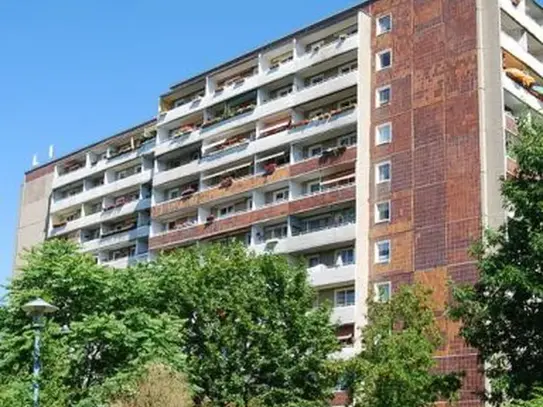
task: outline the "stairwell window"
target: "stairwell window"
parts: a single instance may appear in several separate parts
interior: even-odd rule
[[[375,296],[375,301],[380,302],[387,302],[390,300],[392,291],[391,288],[391,283],[389,282],[384,282],[380,283],[376,283],[374,286]]]
[[[380,125],[379,124],[376,128],[375,133],[375,144],[378,145],[387,144],[391,142],[392,138],[392,127],[391,123],[385,123]]]
[[[389,105],[391,100],[391,89],[390,85],[388,85],[377,89],[376,94],[376,107],[381,107]]]
[[[377,53],[376,58],[376,70],[379,71],[388,68],[390,68],[392,64],[392,51],[389,49]]]
[[[375,170],[376,178],[376,184],[378,184],[388,182],[391,180],[391,163],[389,162],[384,162],[376,165],[376,172]]]
[[[380,202],[375,205],[375,223],[379,223],[386,222],[390,221],[390,201],[383,201],[385,202]]]
[[[375,263],[380,264],[390,263],[389,262],[390,260],[391,244],[389,240],[383,240],[375,243]]]
[[[392,29],[392,18],[390,14],[389,14],[378,17],[376,20],[376,34],[377,36],[390,32]]]

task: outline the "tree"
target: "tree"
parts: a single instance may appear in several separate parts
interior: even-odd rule
[[[455,373],[443,374],[433,373],[436,363],[433,357],[442,341],[429,300],[429,292],[418,286],[402,286],[389,302],[382,303],[370,301],[368,311],[368,323],[362,330],[362,352],[351,361],[347,371],[351,374],[351,385],[356,405],[363,407],[422,407],[431,406],[440,399],[450,399],[454,397],[461,384],[459,375]]]
[[[125,394],[118,398],[113,402],[112,407],[191,407],[193,403],[188,384],[183,374],[163,364],[151,364],[145,367],[144,374],[136,381],[135,391]]]
[[[330,353],[339,349],[333,327],[330,323],[330,309],[324,306],[314,307],[315,293],[309,284],[305,267],[290,264],[285,258],[269,254],[258,256],[249,252],[243,245],[231,243],[186,249],[162,256],[155,262],[147,265],[161,276],[160,298],[169,299],[170,312],[175,312],[186,320],[186,343],[183,349],[187,358],[189,379],[195,388],[198,404],[207,398],[211,405],[222,406],[274,405],[279,406],[292,405],[323,406],[328,404],[335,381],[329,358]]]
[[[543,128],[540,124],[524,119],[519,124],[520,137],[512,147],[519,167],[513,176],[502,180],[502,196],[510,215],[501,228],[486,233],[483,241],[476,245],[473,251],[477,261],[479,280],[474,286],[456,287],[454,291],[454,303],[450,314],[463,322],[461,333],[469,345],[477,348],[487,367],[486,372],[492,383],[492,400],[499,402],[506,398],[527,399],[536,387],[543,385],[543,174]]]
[[[131,383],[148,361],[161,360],[178,369],[183,368],[183,358],[180,351],[182,344],[183,321],[176,316],[168,314],[157,304],[154,279],[144,267],[127,270],[113,270],[95,264],[93,257],[79,253],[77,245],[61,240],[52,240],[34,248],[27,254],[25,266],[9,287],[6,306],[0,313],[0,397],[11,397],[14,405],[30,394],[30,378],[33,334],[30,320],[20,308],[24,303],[39,296],[59,307],[59,311],[47,319],[42,340],[43,379],[41,397],[43,406],[53,407],[95,405]],[[70,332],[63,336],[60,332],[63,325],[69,326]]]

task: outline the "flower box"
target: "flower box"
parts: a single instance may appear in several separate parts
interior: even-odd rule
[[[181,192],[181,196],[184,198],[188,198],[189,197],[197,191],[192,187],[189,187]]]

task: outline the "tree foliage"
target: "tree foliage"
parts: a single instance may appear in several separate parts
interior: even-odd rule
[[[165,365],[153,363],[147,366],[143,374],[137,381],[134,390],[116,398],[111,407],[189,407],[193,406],[191,393],[185,376],[179,372]]]
[[[20,309],[23,304],[36,297],[41,297],[59,307],[59,311],[47,319],[43,334],[42,347],[42,405],[47,406],[84,405],[91,405],[108,396],[108,392],[118,391],[135,376],[149,360],[162,360],[180,369],[183,363],[181,353],[183,320],[156,306],[152,279],[143,269],[123,270],[113,270],[96,265],[91,257],[78,252],[78,248],[69,242],[56,240],[37,247],[27,254],[24,267],[9,288],[6,306],[0,316],[0,384],[1,393],[16,399],[30,383],[29,373],[32,365],[33,333],[30,318]],[[69,334],[61,334],[62,326],[69,326]]]
[[[102,407],[107,400],[133,402],[128,399],[116,399],[115,395],[127,395],[143,383],[137,381],[150,363],[162,363],[173,371],[185,373],[190,386],[194,388],[195,402],[211,406],[326,405],[336,380],[327,355],[339,347],[330,321],[330,310],[325,307],[314,308],[314,293],[308,283],[305,268],[290,265],[283,257],[251,255],[242,245],[217,245],[184,249],[160,257],[155,261],[118,271],[97,265],[91,257],[80,253],[75,245],[65,241],[53,240],[35,248],[28,254],[24,268],[9,288],[6,307],[0,311],[0,405],[26,406],[30,395],[33,333],[30,320],[20,308],[24,303],[39,296],[59,307],[59,311],[49,317],[44,329],[42,352],[43,367],[41,400],[44,407]],[[70,327],[69,334],[60,334],[64,324]]]
[[[185,351],[190,379],[200,400],[207,398],[212,405],[225,405],[246,406],[251,404],[266,405],[326,405],[336,382],[327,357],[339,347],[330,320],[330,310],[326,307],[314,307],[314,291],[308,284],[305,266],[292,266],[286,259],[276,255],[257,256],[248,252],[242,244],[219,244],[175,252],[160,258],[149,266],[162,276],[160,295],[172,299],[172,308],[187,321]]]
[[[456,287],[454,294],[455,303],[451,311],[452,315],[463,321],[462,334],[468,343],[479,350],[481,358],[488,363],[486,372],[492,383],[492,398],[499,403],[504,397],[523,399],[529,398],[535,387],[543,385],[543,173],[543,126],[525,119],[519,125],[520,136],[513,148],[518,165],[518,170],[515,175],[502,181],[502,194],[506,208],[511,214],[501,228],[487,233],[483,241],[473,249],[478,261],[479,281],[472,287]]]
[[[429,292],[419,286],[402,286],[389,302],[369,302],[368,323],[362,330],[362,352],[350,363],[351,383],[353,387],[356,405],[363,407],[424,407],[433,405],[437,400],[454,398],[461,384],[459,375],[455,373],[441,374],[434,372],[436,365],[434,355],[442,341],[429,300]]]

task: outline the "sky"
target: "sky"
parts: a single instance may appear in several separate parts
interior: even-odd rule
[[[167,91],[170,85],[197,74],[341,10],[358,4],[360,0],[315,1],[311,0],[276,0],[268,2],[251,0],[209,1],[168,0],[64,0],[32,1],[0,0],[0,134],[3,156],[0,160],[2,191],[0,195],[0,284],[5,283],[12,271],[20,189],[25,170],[30,169],[33,155],[37,153],[40,164],[46,162],[49,145],[53,145],[57,157],[118,132],[156,116],[159,95]]]

